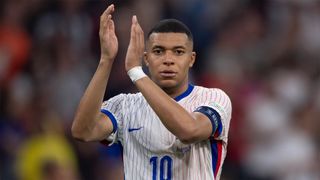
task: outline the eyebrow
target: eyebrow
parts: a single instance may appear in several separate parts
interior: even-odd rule
[[[174,46],[173,48],[169,48],[172,49],[188,49],[184,46]],[[162,49],[166,49],[164,46],[156,45],[151,48],[153,49],[157,49],[158,48]]]

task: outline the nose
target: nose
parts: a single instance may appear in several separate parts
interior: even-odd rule
[[[169,66],[169,65],[173,65],[174,63],[173,57],[171,53],[170,52],[166,52],[165,56],[164,57],[163,64]]]

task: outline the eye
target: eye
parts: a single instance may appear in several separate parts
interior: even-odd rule
[[[185,54],[185,51],[181,49],[176,49],[175,52],[176,55],[181,55]]]
[[[157,49],[153,49],[153,51],[152,51],[155,55],[159,55],[163,54],[163,49],[159,48],[155,48]]]

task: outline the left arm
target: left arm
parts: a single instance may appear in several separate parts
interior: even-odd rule
[[[188,112],[168,95],[148,77],[136,81],[135,85],[143,95],[149,104],[158,116],[166,128],[178,138],[182,142],[186,144],[192,143],[203,140],[208,139],[212,133],[212,126],[210,120],[203,114],[198,112],[194,112],[190,113]]]
[[[143,77],[135,82],[135,84],[138,89],[143,95],[149,104],[158,116],[166,128],[184,143],[192,143],[203,140],[207,139],[212,133],[212,126],[210,121],[208,117],[201,113],[196,112],[190,113],[188,112],[168,95],[148,77]],[[131,36],[125,63],[127,71],[136,66],[141,66],[141,61],[144,50],[144,34],[135,16],[132,19]]]

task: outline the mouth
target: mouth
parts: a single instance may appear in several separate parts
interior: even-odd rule
[[[163,70],[165,71],[160,71],[160,75],[164,78],[171,78],[175,77],[177,73],[173,71],[169,70]]]

